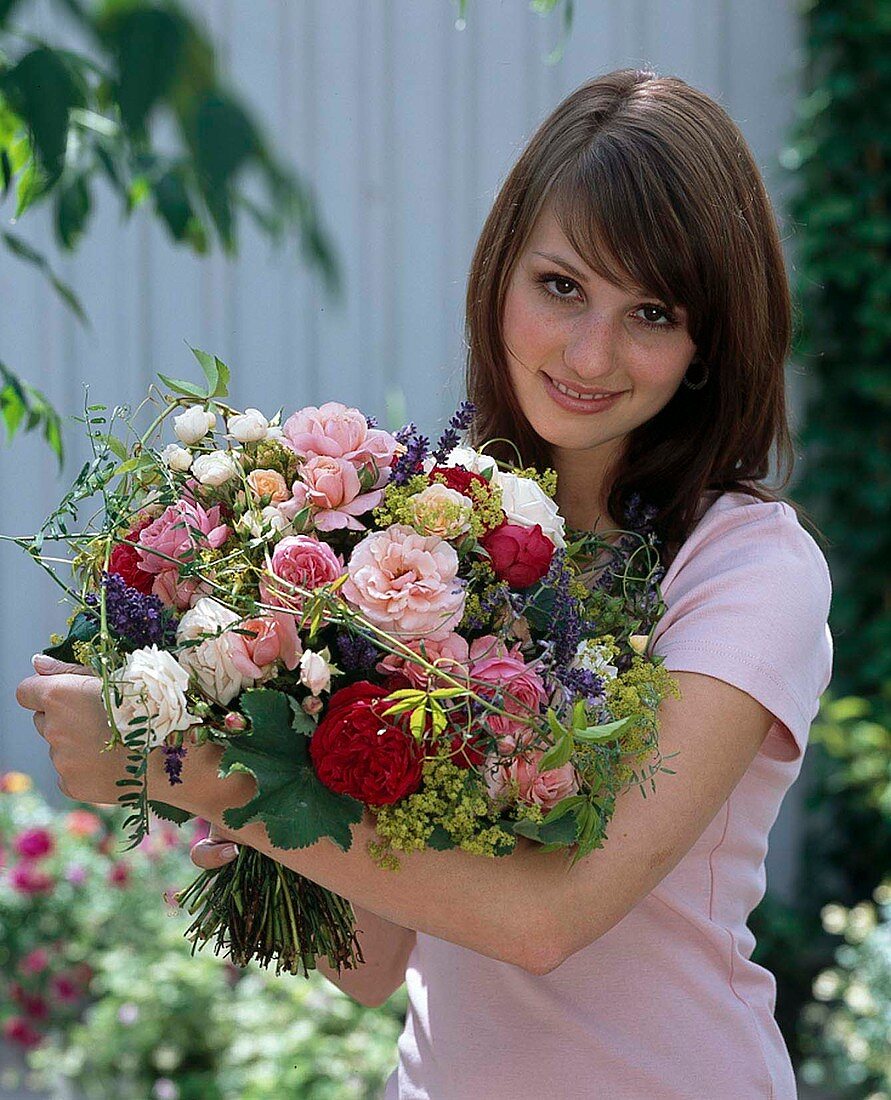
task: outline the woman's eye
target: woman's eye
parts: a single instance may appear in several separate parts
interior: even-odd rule
[[[636,314],[642,313],[646,315],[640,319],[647,326],[653,328],[672,328],[676,326],[677,322],[675,318],[670,314],[666,308],[655,304],[646,304],[637,308]]]
[[[567,290],[571,293],[572,290],[577,289],[577,284],[570,278],[557,274],[550,273],[538,277],[537,282],[545,294],[550,297],[563,301],[571,302],[576,300],[567,295]],[[554,284],[556,291],[546,289],[549,284]]]

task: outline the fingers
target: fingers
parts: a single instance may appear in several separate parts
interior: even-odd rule
[[[35,675],[23,679],[16,688],[15,697],[19,705],[26,709],[37,711],[45,710],[43,698],[46,685],[42,683],[40,677]]]
[[[230,862],[237,857],[238,847],[229,841],[215,841],[209,838],[198,842],[191,848],[190,857],[193,863],[201,869],[209,870],[216,869]]]
[[[32,658],[32,664],[38,675],[53,675],[67,673],[71,674],[92,676],[97,675],[93,669],[83,665],[61,661],[45,654],[35,654]]]

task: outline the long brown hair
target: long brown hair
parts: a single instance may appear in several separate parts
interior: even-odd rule
[[[608,512],[621,524],[633,492],[657,507],[655,525],[663,540],[663,559],[670,562],[699,517],[703,493],[710,489],[743,491],[761,500],[775,501],[792,476],[795,455],[787,418],[784,371],[792,337],[792,308],[785,265],[773,210],[758,168],[739,129],[717,103],[680,79],[628,68],[601,76],[578,87],[541,123],[502,186],[485,223],[472,260],[466,300],[467,391],[478,410],[472,442],[504,438],[514,442],[524,464],[549,466],[551,448],[532,428],[520,408],[510,382],[502,334],[503,303],[511,275],[546,200],[551,203],[563,233],[592,270],[625,289],[633,282],[662,298],[671,309],[681,303],[688,311],[690,336],[710,373],[705,387],[696,391],[682,385],[661,412],[632,431],[610,474]],[[783,478],[774,490],[764,485],[773,444]],[[487,449],[501,460],[517,459],[510,445],[496,443]]]

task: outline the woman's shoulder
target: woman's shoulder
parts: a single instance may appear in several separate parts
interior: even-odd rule
[[[831,581],[826,558],[815,540],[802,524],[794,507],[785,500],[762,500],[744,491],[711,490],[703,495],[697,521],[666,572],[663,587],[683,573],[704,571],[714,577],[731,569],[748,571],[752,573],[767,572],[778,578],[796,579],[798,583],[808,579],[827,592],[831,592]]]

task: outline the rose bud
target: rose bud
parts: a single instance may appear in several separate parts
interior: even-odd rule
[[[237,712],[230,711],[224,718],[224,726],[228,732],[243,732],[247,727],[247,722],[243,715]]]
[[[302,702],[302,708],[307,715],[314,716],[320,713],[323,708],[324,704],[322,699],[314,695],[309,695]]]

